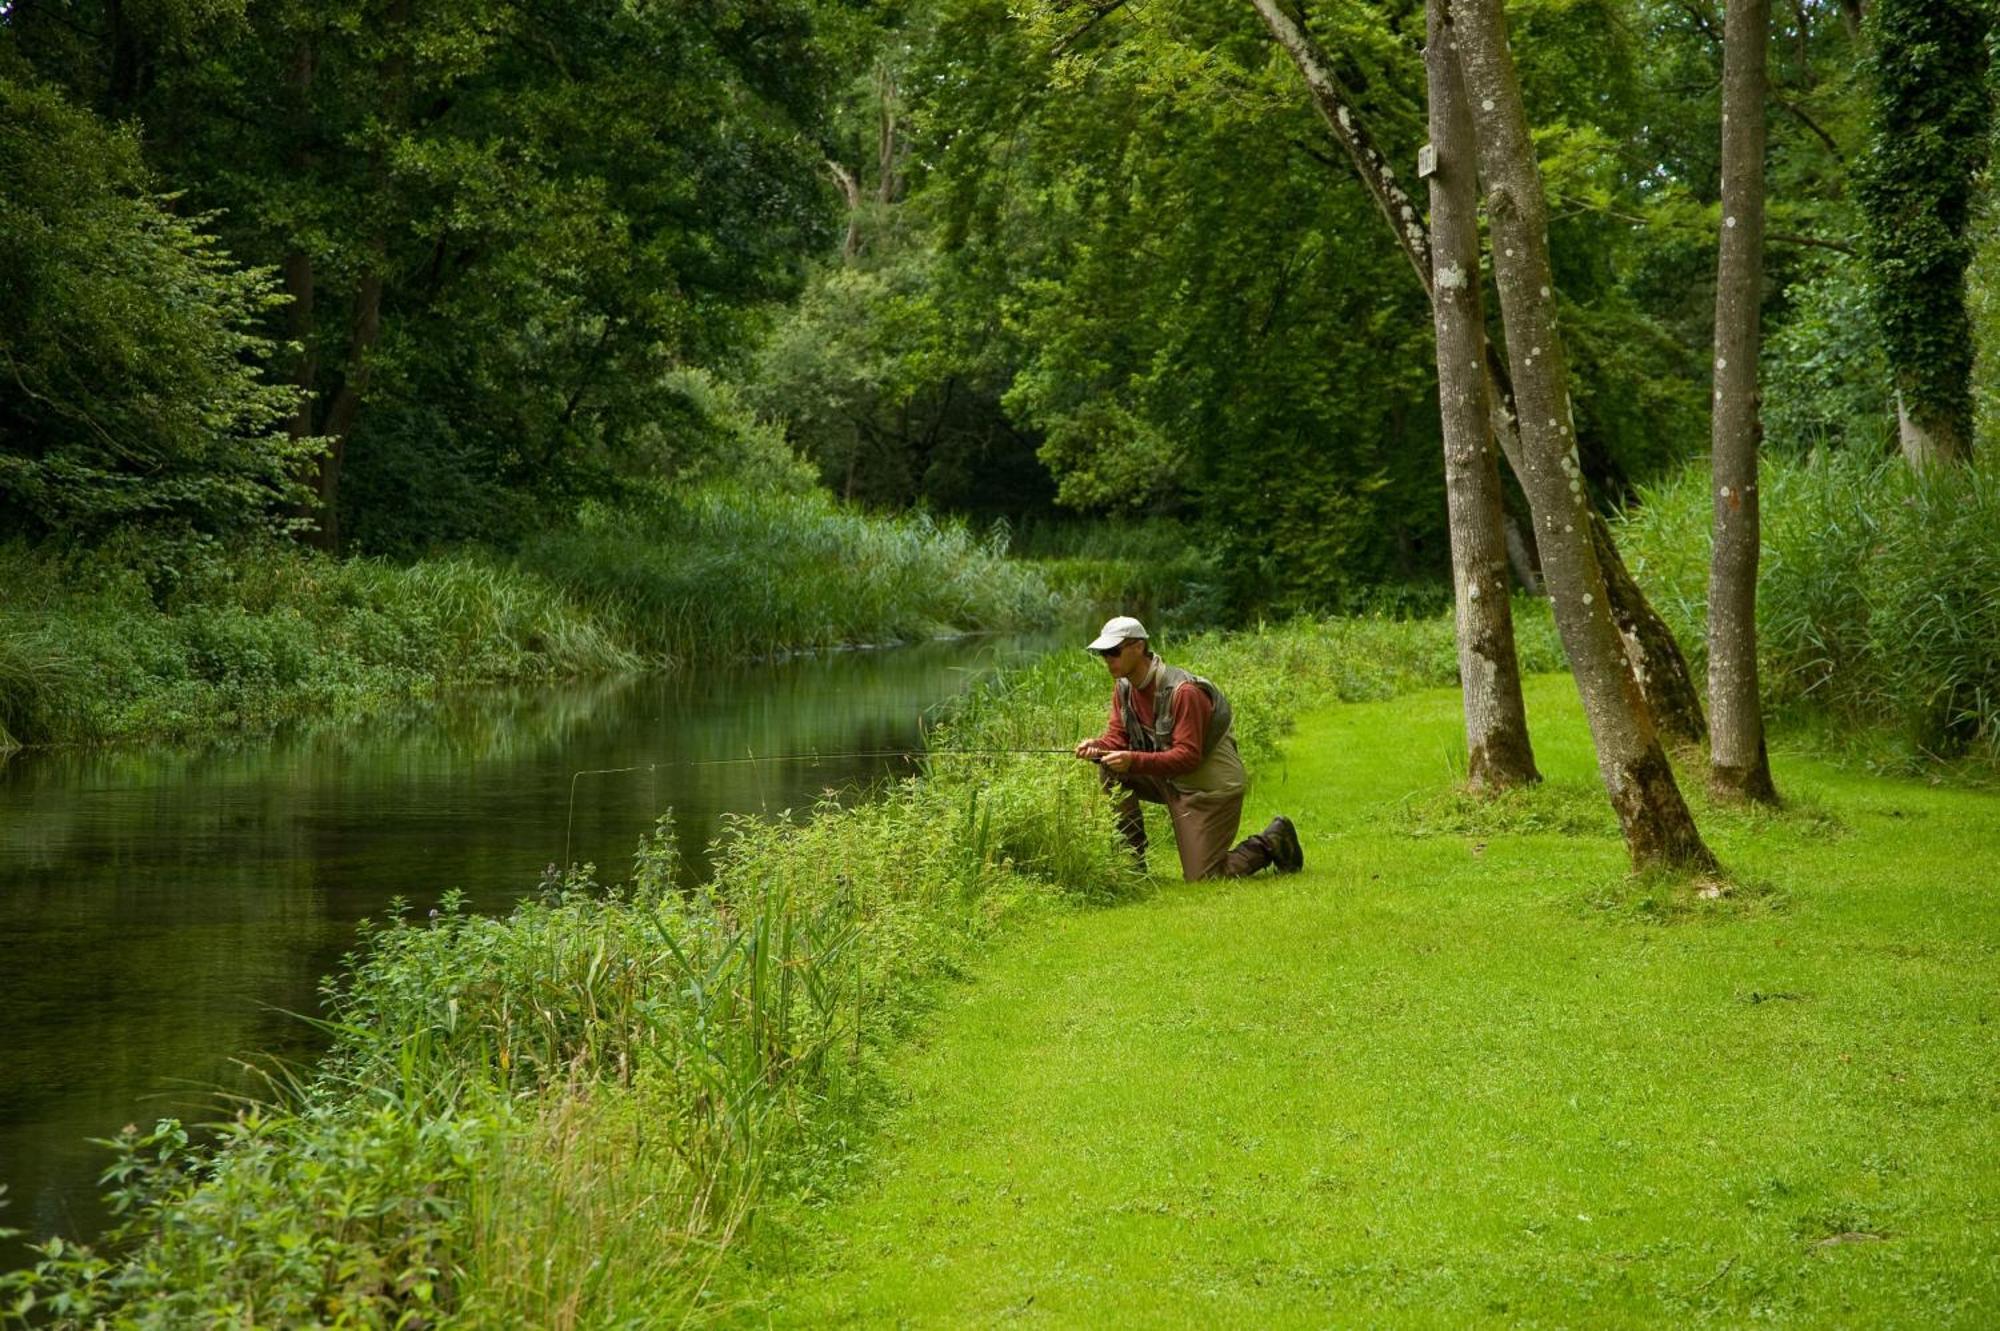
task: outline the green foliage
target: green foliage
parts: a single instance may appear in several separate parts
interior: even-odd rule
[[[898,229],[881,234],[861,261],[822,267],[766,338],[750,374],[749,395],[760,411],[783,424],[791,443],[816,462],[823,481],[844,498],[880,505],[930,504],[949,511],[1015,516],[1049,506],[1051,481],[1034,456],[1035,440],[1012,424],[999,401],[1007,381],[1007,350],[993,309],[955,286],[953,269]]]
[[[1165,517],[1132,522],[1109,519],[1022,524],[1014,529],[1009,549],[1019,558],[1030,560],[1063,600],[1103,616],[1133,614],[1175,624],[1183,631],[1228,625],[1242,620],[1246,608],[1228,598],[1229,581],[1217,543],[1193,525]]]
[[[336,561],[272,541],[208,556],[180,570],[172,590],[163,594],[110,553],[61,558],[16,547],[0,549],[7,585],[0,593],[0,717],[19,743],[43,743],[141,735],[185,735],[222,727],[255,731],[297,714],[348,714],[390,697],[428,694],[449,686],[631,669],[639,659],[608,627],[591,618],[551,583],[482,558],[464,556],[401,567],[374,560]]]
[[[789,293],[829,224],[816,142],[831,74],[812,43],[817,7],[802,0],[717,0],[697,6],[427,6],[380,0],[318,5],[16,5],[0,28],[0,55],[144,132],[126,145],[193,209],[211,210],[236,256],[283,272],[289,305],[273,311],[268,278],[213,272],[256,298],[266,329],[297,343],[275,375],[312,388],[312,429],[339,438],[339,466],[321,469],[320,494],[372,549],[404,551],[430,542],[509,538],[635,468],[676,476],[703,463],[719,437],[701,418],[681,371],[720,364],[743,345],[750,309]],[[121,362],[94,350],[82,368],[117,380]],[[129,305],[138,321],[167,318],[150,295]]]
[[[636,492],[621,506],[586,504],[576,525],[544,534],[523,546],[520,562],[580,597],[647,655],[680,662],[702,656],[751,656],[934,636],[939,633],[1046,623],[1056,607],[1049,589],[1033,569],[1005,559],[1005,529],[982,538],[961,522],[941,522],[924,513],[881,519],[843,508],[821,492],[761,493],[732,485],[683,495],[663,488]]]
[[[1792,317],[1767,340],[1762,359],[1764,440],[1772,452],[1800,456],[1819,448],[1845,448],[1865,457],[1880,456],[1893,446],[1895,423],[1890,370],[1874,323],[1863,271],[1855,264],[1826,265],[1818,275],[1801,279],[1786,293]]]
[[[1977,0],[1884,0],[1867,10],[1873,89],[1870,148],[1857,173],[1856,190],[1867,224],[1864,234],[1879,330],[1905,406],[1920,421],[1940,423],[1955,439],[1970,442],[1972,426],[1971,374],[1974,352],[1965,304],[1965,272],[1975,252],[1970,227],[1975,185],[1990,156],[1992,93],[1987,83],[1990,10]]]
[[[1971,754],[1990,764],[2000,756],[2000,577],[2000,480],[1990,459],[1933,474],[1855,454],[1817,454],[1802,460],[1772,459],[1764,468],[1761,509],[1764,547],[1758,604],[1760,663],[1766,696],[1783,709],[1826,714],[1845,726],[1892,726],[1915,758]],[[1660,592],[1657,601],[1701,670],[1711,504],[1706,469],[1693,469],[1648,493],[1621,536],[1637,576]]]
[[[8,76],[0,65],[0,525],[12,531],[97,541],[114,531],[151,530],[155,539],[178,540],[280,526],[280,508],[297,493],[294,475],[314,441],[292,441],[281,428],[292,394],[262,377],[276,347],[257,331],[279,299],[270,273],[238,267],[208,231],[215,219],[188,215],[157,190],[133,135],[108,128],[52,89]]]
[[[738,482],[684,492],[641,487],[620,507],[594,502],[511,558],[475,550],[403,564],[363,557],[340,561],[275,542],[188,551],[170,560],[156,546],[112,547],[66,556],[17,544],[0,550],[0,747],[140,735],[186,735],[222,727],[256,730],[298,714],[348,714],[394,697],[425,696],[460,685],[620,672],[666,661],[680,664],[917,639],[951,632],[1041,626],[1063,605],[1037,568],[1005,558],[1005,529],[980,537],[961,522],[864,516],[815,491],[747,490]],[[787,457],[758,463],[767,479],[799,481]]]

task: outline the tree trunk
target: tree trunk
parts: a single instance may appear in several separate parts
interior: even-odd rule
[[[1250,0],[1267,27],[1299,71],[1330,132],[1350,158],[1427,292],[1432,297],[1431,240],[1423,220],[1410,205],[1382,154],[1374,148],[1348,96],[1315,44],[1273,0]],[[1594,513],[1592,536],[1611,577],[1606,590],[1634,661],[1634,682],[1651,707],[1661,734],[1673,743],[1698,743],[1706,734],[1698,691],[1677,640],[1619,559],[1607,525]],[[1496,349],[1487,345],[1488,395],[1496,438],[1510,468],[1525,487],[1525,475],[1519,449],[1511,379]],[[1532,541],[1516,541],[1515,564],[1525,586],[1536,587],[1541,565]]]
[[[1502,490],[1488,407],[1476,205],[1475,151],[1471,124],[1441,0],[1428,0],[1426,53],[1430,133],[1435,159],[1430,181],[1433,308],[1457,626],[1457,649],[1467,736],[1467,784],[1475,791],[1504,789],[1538,781],[1522,695],[1511,614],[1507,544],[1502,523]]]
[[[1630,672],[1589,531],[1592,510],[1583,489],[1547,247],[1546,202],[1498,0],[1460,0],[1452,8],[1453,31],[1469,97],[1476,106],[1475,131],[1481,173],[1486,183],[1494,269],[1518,409],[1524,488],[1533,509],[1553,609],[1589,723],[1602,776],[1635,868],[1659,866],[1713,871],[1716,866],[1675,783],[1642,694]]]
[[[1758,469],[1760,429],[1758,379],[1764,219],[1765,89],[1769,18],[1768,0],[1729,0],[1725,18],[1721,143],[1721,225],[1718,252],[1712,428],[1713,546],[1708,601],[1708,677],[1711,726],[1709,786],[1719,796],[1778,802],[1769,767],[1759,693],[1755,607],[1760,535]]]
[[[339,487],[345,448],[367,390],[372,352],[379,338],[385,247],[379,236],[373,246],[372,265],[363,275],[356,292],[353,324],[350,332],[348,361],[343,378],[329,405],[322,432],[327,436],[327,450],[321,455],[317,477],[317,533],[314,544],[331,553],[338,553],[341,538],[338,513]]]
[[[828,158],[827,165],[841,191],[847,207],[847,226],[842,248],[842,259],[851,261],[859,254],[861,236],[861,223],[860,212],[862,204],[861,189],[857,178],[839,162]]]
[[[1251,0],[1266,26],[1297,66],[1331,134],[1351,159],[1364,186],[1373,197],[1426,290],[1430,293],[1432,277],[1429,235],[1414,203],[1404,191],[1381,153],[1374,148],[1352,108],[1352,102],[1310,39],[1275,0]]]
[[[1663,741],[1671,745],[1690,747],[1700,744],[1707,732],[1700,696],[1676,638],[1645,597],[1618,550],[1606,519],[1592,508],[1589,514],[1591,538],[1613,616],[1620,632],[1630,672],[1651,710],[1653,722]]]
[[[1969,461],[1972,452],[1970,443],[1950,418],[1937,415],[1928,415],[1910,408],[1899,385],[1896,396],[1900,447],[1906,463],[1919,470],[1938,464],[1955,464]]]

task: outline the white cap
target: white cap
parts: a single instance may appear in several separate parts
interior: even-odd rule
[[[1099,635],[1087,648],[1093,652],[1101,652],[1117,648],[1125,641],[1135,639],[1149,639],[1149,634],[1139,620],[1128,616],[1120,616],[1111,619],[1105,623]]]

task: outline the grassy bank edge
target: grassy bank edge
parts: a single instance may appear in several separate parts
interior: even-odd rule
[[[1081,765],[1007,758],[988,764],[942,763],[869,806],[825,809],[805,825],[740,822],[727,838],[713,881],[695,898],[672,890],[671,835],[649,838],[622,884],[585,872],[554,882],[504,920],[447,909],[430,921],[397,918],[373,934],[328,998],[333,1050],[323,1066],[221,1126],[219,1149],[199,1149],[177,1122],[126,1135],[114,1156],[111,1199],[123,1226],[102,1252],[57,1245],[3,1287],[17,1314],[72,1325],[210,1320],[488,1325],[646,1322],[699,1314],[708,1275],[763,1198],[816,1190],[844,1171],[879,1093],[876,1069],[936,993],[1002,931],[1045,913],[1140,890],[1118,855],[1093,773]],[[1454,661],[1449,623],[1369,620],[1298,624],[1166,646],[1170,656],[1229,680],[1252,757],[1269,759],[1292,712],[1328,698],[1378,698],[1450,679]],[[1064,743],[1100,724],[1104,681],[1096,662],[1067,652],[976,692],[934,740],[940,748]],[[1538,667],[1553,664],[1553,634],[1530,634]]]
[[[919,514],[883,518],[844,508],[822,494],[766,494],[716,487],[689,495],[639,495],[618,506],[585,505],[574,520],[509,556],[470,550],[399,564],[368,558],[336,560],[287,544],[191,553],[104,552],[67,558],[17,545],[0,547],[0,747],[264,731],[296,717],[351,717],[388,701],[427,697],[456,688],[590,676],[1045,625],[1068,606],[1038,570],[1006,557],[1004,536]]]

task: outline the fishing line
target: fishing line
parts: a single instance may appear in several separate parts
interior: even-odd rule
[[[824,753],[816,752],[701,760],[674,760],[607,769],[587,769],[573,773],[570,784],[565,832],[564,867],[569,866],[577,782],[584,776],[625,774],[641,772],[656,773],[661,769],[717,767],[766,763],[930,758],[945,756],[979,756],[1073,754],[1073,748],[959,748],[932,750],[912,749],[885,749]]]

